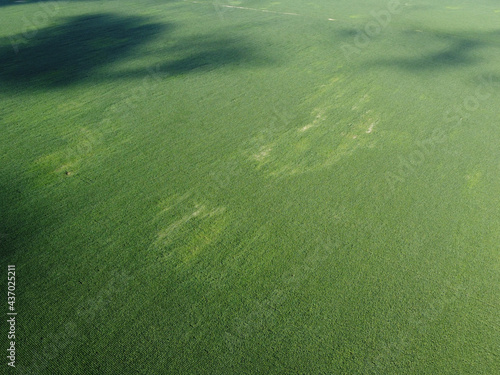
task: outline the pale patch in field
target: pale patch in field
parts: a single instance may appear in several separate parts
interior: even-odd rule
[[[474,189],[480,182],[482,178],[482,172],[480,171],[478,171],[471,174],[466,175],[465,177],[467,181],[467,185],[469,189]]]
[[[73,174],[72,169],[73,171],[74,164],[66,164],[64,165],[63,165],[55,171],[57,172],[55,173],[63,173],[68,176],[74,175]]]
[[[161,240],[162,239],[168,236],[174,232],[180,227],[185,224],[190,220],[195,217],[199,216],[200,214],[206,210],[206,206],[200,206],[196,205],[194,211],[184,216],[180,219],[176,221],[169,226],[165,229],[159,232],[158,236]]]
[[[152,221],[155,226],[163,226],[162,222],[165,222],[165,226],[157,232],[155,241],[151,245],[149,249],[157,255],[165,258],[169,258],[173,256],[178,260],[185,263],[197,256],[204,249],[218,239],[226,225],[225,207],[215,207],[206,202],[202,203],[197,200],[189,193],[182,196],[173,196],[160,203],[161,210]]]
[[[310,129],[319,125],[324,119],[324,115],[325,109],[320,109],[316,108],[313,112],[314,113],[316,113],[316,115],[312,123],[308,124],[303,127],[299,129],[299,132],[304,132]]]
[[[67,138],[68,145],[61,149],[50,154],[38,158],[33,164],[31,170],[36,172],[38,183],[43,184],[48,184],[55,181],[61,175],[71,176],[77,173],[80,166],[89,160],[95,153],[96,148],[100,146],[102,142],[102,135],[96,131],[85,128],[81,128],[80,130],[73,133]]]
[[[165,207],[161,210],[160,214],[162,214],[172,210],[175,207],[187,199],[191,196],[191,193],[187,193],[179,197],[175,196],[165,199],[167,200],[162,201],[160,205]]]
[[[366,133],[370,134],[373,130],[373,129],[376,124],[376,122],[372,122],[370,125],[370,126],[366,132]]]
[[[265,146],[261,148],[260,152],[254,155],[253,156],[254,159],[258,161],[263,161],[270,153],[272,149],[272,148],[268,146]]]
[[[365,94],[359,101],[359,103],[364,103],[370,100],[370,96],[367,94]]]
[[[297,127],[295,131],[285,131],[281,133],[264,143],[260,143],[259,147],[247,155],[260,155],[260,162],[257,169],[273,178],[280,178],[307,173],[312,173],[330,167],[343,159],[352,155],[361,148],[373,148],[377,141],[376,137],[371,136],[380,120],[380,116],[371,103],[370,91],[352,87],[350,82],[337,75],[318,87],[317,91],[304,101],[303,106],[311,111],[309,121]],[[266,157],[264,145],[272,148],[272,157]],[[352,112],[346,113],[344,108],[351,108]]]
[[[336,95],[332,91],[336,89],[339,83],[343,81],[343,76],[333,76],[327,83],[320,86],[317,92],[308,99],[305,103],[311,103],[311,105],[318,105],[314,103],[318,100],[323,100],[326,96],[329,98],[328,103],[331,103],[332,97],[333,99],[337,98],[331,94]],[[325,105],[323,108],[324,111],[328,110],[332,105]]]

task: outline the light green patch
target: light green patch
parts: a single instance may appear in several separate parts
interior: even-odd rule
[[[45,155],[35,160],[30,171],[35,177],[36,185],[39,186],[49,185],[53,183],[65,172],[64,169],[74,171],[76,168],[76,161],[69,161],[62,152],[56,152],[51,154]]]
[[[483,175],[481,171],[476,171],[476,172],[466,175],[467,185],[470,190],[475,189],[480,183],[482,179],[482,175]]]
[[[273,142],[262,147],[266,152],[253,157],[259,170],[264,170],[274,177],[279,177],[299,174],[316,171],[333,165],[343,158],[349,156],[360,147],[373,147],[374,143],[372,132],[379,119],[373,111],[365,108],[370,96],[365,95],[355,102],[363,110],[359,113],[355,111],[351,123],[344,123],[335,121],[334,112],[330,111],[328,115],[325,114],[326,110],[322,109],[315,109],[311,115],[312,119],[309,123],[293,131],[288,131],[279,135]]]
[[[222,233],[227,224],[226,210],[222,207],[214,207],[207,203],[201,203],[189,193],[182,196],[171,196],[160,203],[160,211],[153,220],[155,226],[160,228],[152,245],[149,250],[161,255],[165,259],[175,259],[182,263],[186,263],[194,259],[208,246],[214,243]]]
[[[256,168],[274,177],[288,176],[317,171],[332,166],[344,158],[350,156],[358,149],[362,147],[374,147],[375,143],[374,131],[381,118],[371,104],[371,97],[368,91],[360,94],[357,88],[337,74],[320,87],[304,102],[304,106],[316,105],[310,115],[310,120],[304,124],[298,124],[294,130],[286,129],[261,143],[259,148],[255,151],[250,150],[246,153],[251,155],[250,160],[256,161]],[[351,112],[345,113],[345,107],[351,108]],[[255,140],[254,144],[259,145],[259,140]]]
[[[201,216],[195,219],[191,224],[194,229],[192,233],[187,234],[185,241],[177,249],[180,259],[185,263],[190,261],[197,257],[206,247],[216,242],[227,226],[227,218],[223,208],[219,208],[211,211],[207,211]]]
[[[40,157],[33,162],[31,171],[36,177],[37,184],[44,185],[52,183],[63,175],[68,177],[77,174],[81,165],[95,153],[97,147],[99,147],[102,141],[101,135],[96,131],[92,131],[86,128],[82,128],[77,132],[69,137],[67,146],[60,150]]]
[[[306,105],[307,104],[315,105],[318,101],[325,101],[325,96],[336,95],[334,98],[337,99],[342,92],[340,88],[342,85],[340,84],[345,84],[345,79],[343,75],[337,75],[330,78],[326,83],[321,85],[318,90],[305,101]],[[332,104],[323,104],[323,111],[329,108],[331,108]]]

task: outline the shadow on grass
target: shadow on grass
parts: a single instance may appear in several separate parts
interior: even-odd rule
[[[64,24],[39,30],[31,39],[27,40],[24,35],[14,35],[11,40],[23,40],[27,42],[19,45],[18,54],[10,43],[0,47],[0,82],[5,86],[13,86],[17,88],[21,85],[52,87],[69,85],[84,79],[97,69],[133,54],[140,45],[151,40],[157,35],[172,27],[168,24],[148,22],[148,18],[140,17],[128,17],[109,14],[98,14],[75,17],[69,19]]]
[[[261,50],[253,47],[243,39],[235,37],[231,37],[212,35],[203,36],[182,38],[174,45],[156,53],[154,57],[160,57],[161,62],[155,68],[164,76],[174,76],[198,72],[204,72],[231,66],[242,67],[264,66],[275,63],[277,60],[266,54],[263,54]],[[107,79],[126,78],[140,78],[149,75],[146,69],[134,69],[109,74]]]
[[[218,68],[230,64],[234,65],[243,64],[257,65],[269,63],[269,59],[263,57],[259,58],[256,50],[253,50],[247,46],[243,47],[238,39],[225,38],[204,38],[196,40],[186,40],[182,43],[184,51],[181,52],[183,56],[161,65],[162,70],[171,75],[176,75],[188,73],[194,70],[208,70]]]
[[[417,45],[422,45],[427,38],[431,43],[437,41],[442,43],[446,43],[448,47],[435,50],[428,48],[421,51],[420,55],[405,57],[394,57],[387,59],[377,60],[370,63],[374,66],[385,66],[417,72],[453,68],[467,67],[481,63],[482,59],[480,53],[480,49],[497,45],[494,38],[498,39],[499,31],[480,33],[472,33],[461,35],[450,34],[435,32],[414,32],[408,31],[403,34],[404,43],[408,45],[415,41]]]
[[[96,1],[100,1],[98,0],[0,0],[0,7],[5,6],[15,6],[40,3],[49,2],[67,1],[74,2],[81,2]]]
[[[130,58],[145,59],[137,52],[140,46],[159,36],[165,37],[165,33],[173,28],[172,24],[153,23],[146,17],[128,17],[109,14],[96,14],[71,18],[59,26],[53,26],[40,30],[28,41],[24,35],[16,35],[9,37],[11,41],[26,41],[20,44],[17,53],[8,39],[0,49],[0,84],[5,87],[18,90],[29,89],[51,89],[71,85],[92,77],[98,81],[146,77],[151,74],[149,67],[113,72],[102,69],[120,60]],[[148,56],[148,61],[156,61],[156,67],[163,75],[174,76],[202,70],[210,70],[230,65],[264,65],[272,62],[272,58],[261,54],[260,49],[254,48],[241,38],[212,35],[182,38],[172,45],[155,51]],[[101,69],[103,74],[94,74]]]
[[[448,48],[440,51],[431,52],[427,52],[418,57],[400,58],[393,58],[389,60],[379,61],[374,64],[377,65],[393,66],[397,68],[416,71],[423,70],[433,70],[443,68],[459,67],[462,66],[464,67],[479,62],[479,58],[473,54],[474,50],[480,46],[481,42],[465,39],[459,39],[451,44]]]

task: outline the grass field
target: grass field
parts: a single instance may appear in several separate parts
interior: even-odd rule
[[[500,4],[494,0],[369,0],[337,1],[201,0],[83,1],[0,2],[0,232],[2,313],[7,313],[7,265],[16,265],[15,369],[2,362],[6,374],[500,374]],[[0,343],[5,355],[10,346],[4,317]]]

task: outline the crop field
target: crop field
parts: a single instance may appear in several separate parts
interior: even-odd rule
[[[1,307],[0,344],[5,374],[208,374],[395,374],[500,375],[500,3],[495,0],[286,0],[0,1],[0,273]],[[8,266],[15,266],[15,299],[8,298]]]

